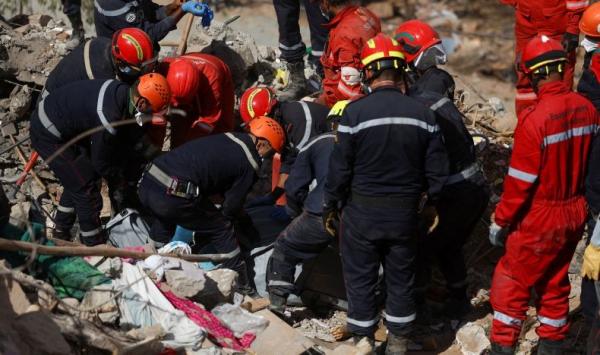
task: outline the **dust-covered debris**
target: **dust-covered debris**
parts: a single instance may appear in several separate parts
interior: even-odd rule
[[[332,313],[331,317],[325,318],[309,318],[303,319],[293,325],[302,333],[302,334],[310,338],[314,338],[329,342],[335,342],[336,340],[332,334],[331,331],[336,328],[341,327],[346,325],[346,313],[341,311],[336,311]]]

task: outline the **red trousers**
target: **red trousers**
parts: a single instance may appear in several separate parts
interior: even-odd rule
[[[494,310],[494,317],[491,334],[491,341],[510,348],[517,343],[522,324],[525,319],[532,290],[535,290],[537,314],[540,325],[536,332],[540,338],[552,340],[561,340],[565,338],[569,327],[567,317],[569,309],[568,298],[570,291],[570,285],[568,277],[568,268],[578,242],[582,235],[587,212],[587,206],[582,196],[567,201],[555,202],[534,202],[524,219],[516,226],[516,230],[510,234],[507,240],[505,255],[500,259],[494,274],[491,291],[491,303]]]
[[[534,22],[533,22],[518,11],[515,14],[516,18],[515,27],[515,63],[518,67],[522,52],[528,42],[538,34],[544,34],[560,42],[566,30],[566,24],[557,24],[555,27],[541,28]],[[515,110],[518,118],[520,112],[534,103],[537,97],[527,76],[517,68],[517,77],[515,101]],[[568,61],[564,73],[564,82],[571,88],[573,84],[574,68],[576,60],[576,51],[573,51],[568,54]]]

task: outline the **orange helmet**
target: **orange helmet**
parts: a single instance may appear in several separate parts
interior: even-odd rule
[[[282,127],[279,123],[272,119],[265,116],[260,116],[253,119],[248,122],[248,128],[250,133],[259,138],[267,140],[270,144],[273,149],[277,152],[281,152],[282,149],[285,143],[286,137]]]
[[[364,69],[374,70],[378,71],[386,69],[400,69],[404,68],[405,62],[405,58],[402,52],[402,49],[396,40],[382,33],[380,33],[368,40],[362,48],[361,56],[361,60]]]
[[[117,63],[123,65],[124,68],[119,68],[122,70],[140,74],[145,71],[150,71],[156,61],[156,57],[152,41],[147,34],[143,30],[136,28],[124,28],[113,33],[111,49],[113,57]]]
[[[168,105],[171,97],[171,91],[168,83],[165,77],[157,73],[149,73],[140,77],[137,86],[137,90],[140,96],[147,100],[151,107],[153,112],[159,112]]]
[[[424,22],[419,20],[410,20],[400,24],[394,33],[394,38],[400,43],[407,62],[412,63],[424,50],[442,42],[439,35],[431,26]]]
[[[169,64],[168,71],[166,75],[167,82],[168,82],[171,89],[171,102],[175,107],[184,102],[189,102],[191,98],[193,98],[197,92],[200,84],[197,71],[194,65],[185,59],[176,59]]]
[[[542,68],[547,68],[548,64],[558,63],[563,63],[567,61],[567,55],[561,43],[545,35],[538,35],[527,43],[522,53],[521,61],[521,70],[526,74],[534,73],[535,74],[541,73]],[[558,64],[558,71],[562,72],[563,68],[561,64]],[[545,69],[547,74],[548,69]]]
[[[596,2],[585,9],[583,14],[579,23],[579,28],[582,33],[588,36],[595,37],[600,37],[600,3]]]
[[[267,87],[255,87],[247,89],[243,94],[240,103],[240,114],[243,121],[247,123],[252,119],[259,116],[264,116],[270,114],[273,108],[278,103],[275,95],[271,89]]]

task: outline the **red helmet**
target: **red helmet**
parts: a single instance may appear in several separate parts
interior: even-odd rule
[[[156,113],[161,111],[169,104],[171,93],[169,85],[165,77],[157,73],[150,73],[141,76],[138,81],[137,86],[137,90],[140,96],[147,100],[151,107],[152,112]]]
[[[399,25],[394,34],[394,38],[400,43],[407,62],[412,63],[424,50],[442,42],[439,35],[431,26],[424,22],[419,20],[409,20]]]
[[[276,121],[268,117],[260,116],[253,119],[248,122],[248,128],[251,134],[259,138],[267,140],[273,149],[277,152],[281,152],[284,145],[286,137],[283,129],[280,124]]]
[[[166,76],[166,78],[170,86],[172,95],[171,102],[175,107],[182,103],[189,102],[196,94],[200,85],[198,73],[194,65],[185,59],[178,58],[170,62]]]
[[[538,73],[540,69],[552,63],[563,63],[567,61],[567,55],[561,43],[545,35],[538,35],[527,43],[522,53],[521,60],[521,69],[525,74]],[[559,65],[559,72],[562,72],[562,66]]]
[[[254,87],[246,90],[241,97],[240,106],[240,112],[242,120],[247,123],[253,118],[270,114],[273,108],[277,104],[277,100],[273,91],[267,87]]]
[[[112,54],[117,63],[123,64],[137,72],[141,73],[146,70],[156,62],[156,58],[152,42],[148,35],[143,31],[137,28],[125,28],[114,32],[112,39]]]
[[[368,40],[363,47],[361,53],[361,61],[364,69],[381,70],[391,68],[395,68],[400,69],[404,67],[405,58],[397,41],[381,32],[374,37]],[[382,63],[380,62],[385,59],[389,60],[389,63]]]

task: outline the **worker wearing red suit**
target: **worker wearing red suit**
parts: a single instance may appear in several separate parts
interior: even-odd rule
[[[567,54],[559,42],[542,35],[531,40],[524,49],[522,67],[537,93],[538,101],[521,113],[515,133],[513,150],[509,169],[504,184],[504,189],[490,228],[490,241],[497,246],[504,246],[504,236],[508,235],[505,255],[500,259],[494,274],[491,291],[491,303],[494,310],[494,317],[491,334],[492,354],[513,354],[527,312],[531,291],[535,289],[537,314],[540,325],[536,332],[540,338],[538,354],[558,354],[568,331],[568,298],[570,291],[568,268],[578,242],[582,235],[587,214],[587,207],[583,194],[588,156],[592,140],[598,129],[599,117],[593,105],[581,95],[573,92],[562,80]]]
[[[344,0],[322,0],[321,7],[335,16],[326,26],[329,30],[329,39],[321,59],[324,72],[324,77],[322,82],[323,92],[320,98],[321,102],[331,107],[338,101],[353,98],[361,94],[360,76],[361,64],[360,55],[363,44],[382,30],[379,18],[366,8],[352,5],[352,1]]]
[[[230,71],[227,65],[217,57],[208,54],[196,53],[190,53],[176,58],[167,58],[160,64],[160,71],[166,76],[172,91],[172,99],[171,106],[181,110],[185,112],[185,117],[177,117],[171,120],[171,149],[188,141],[212,134],[228,132],[233,131],[234,88]]]
[[[520,60],[522,52],[526,44],[538,34],[543,34],[561,42],[568,55],[568,63],[565,69],[563,80],[568,87],[572,86],[579,32],[578,24],[582,14],[589,2],[588,0],[500,0],[504,3],[515,7],[515,59],[517,67]],[[536,99],[536,95],[525,75],[517,71],[517,91],[515,97],[515,108],[518,115],[527,107],[533,104]]]

